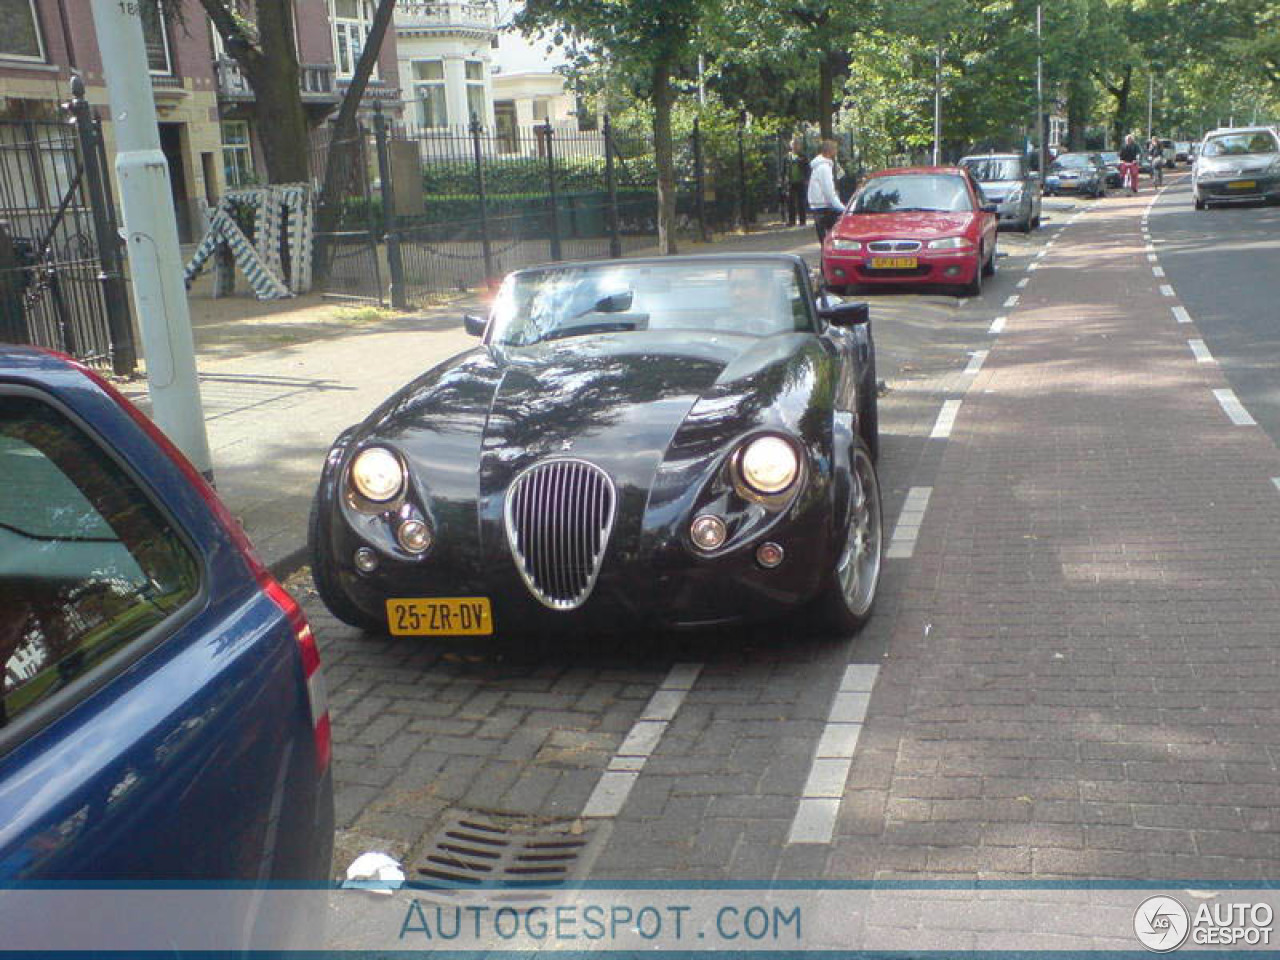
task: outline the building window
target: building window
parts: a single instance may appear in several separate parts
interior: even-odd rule
[[[0,0],[0,57],[37,61],[45,61],[43,42],[36,13],[34,0]]]
[[[165,24],[156,5],[141,3],[139,7],[142,20],[144,41],[148,62],[149,70],[152,75],[172,75],[172,69],[169,43]]]
[[[221,125],[224,178],[228,189],[244,187],[256,181],[256,175],[253,163],[248,121],[223,121]]]
[[[418,103],[418,121],[421,128],[442,128],[447,126],[449,121],[446,100],[446,87],[443,61],[439,60],[414,61],[415,97]]]
[[[373,15],[371,0],[333,0],[333,19],[337,76],[347,78],[352,76],[370,31]],[[370,77],[377,78],[377,63]]]
[[[486,123],[488,114],[485,87],[485,65],[483,61],[475,60],[468,60],[465,64],[466,92],[469,118],[477,118],[482,124]]]
[[[594,131],[598,129],[598,121],[597,116],[585,97],[579,96],[576,99],[576,108],[577,126],[579,131]]]
[[[534,99],[532,106],[532,116],[535,123],[546,123],[548,120],[548,113],[549,101],[544,98]]]

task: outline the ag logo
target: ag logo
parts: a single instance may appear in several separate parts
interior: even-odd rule
[[[1134,931],[1141,943],[1149,950],[1160,953],[1169,952],[1179,947],[1186,940],[1191,921],[1186,910],[1178,900],[1162,895],[1148,898],[1138,907],[1134,919]]]

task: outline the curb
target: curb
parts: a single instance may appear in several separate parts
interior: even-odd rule
[[[277,560],[266,564],[267,568],[272,575],[282,583],[299,570],[308,564],[308,552],[306,543],[291,550]]]

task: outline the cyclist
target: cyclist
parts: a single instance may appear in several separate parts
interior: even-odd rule
[[[1123,180],[1133,194],[1138,193],[1138,179],[1140,150],[1133,134],[1128,134],[1119,151]]]
[[[1164,149],[1160,139],[1153,134],[1147,145],[1147,149],[1151,164],[1153,181],[1158,187],[1163,185]]]

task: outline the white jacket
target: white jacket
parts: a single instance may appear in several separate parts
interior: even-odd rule
[[[813,210],[843,210],[843,204],[836,189],[834,166],[832,159],[820,154],[812,160],[807,200],[809,208]]]

